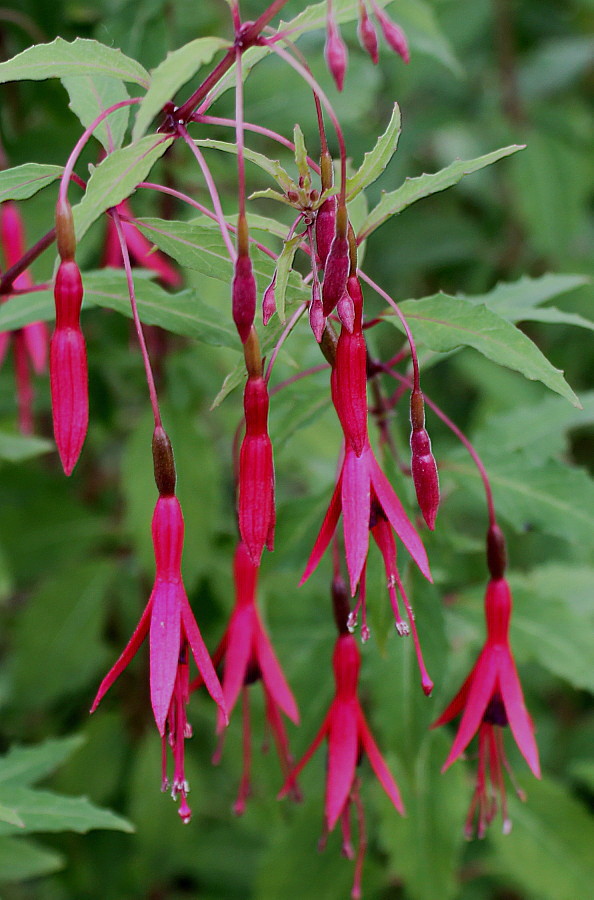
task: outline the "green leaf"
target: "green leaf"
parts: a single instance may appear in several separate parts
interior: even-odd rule
[[[294,127],[293,140],[295,147],[295,160],[298,172],[303,181],[303,185],[306,190],[309,190],[311,186],[311,173],[307,158],[308,155],[302,130],[297,123]]]
[[[107,76],[129,82],[134,82],[144,87],[148,87],[149,79],[148,73],[138,62],[125,56],[120,50],[108,47],[94,40],[77,38],[72,42],[68,42],[58,36],[52,43],[34,45],[11,59],[0,63],[0,83],[21,80],[42,80],[50,78],[60,78],[76,75]]]
[[[53,873],[64,866],[64,858],[59,854],[39,846],[33,842],[19,838],[4,837],[0,839],[0,882],[19,882]]]
[[[8,200],[21,200],[30,198],[45,187],[62,177],[63,168],[59,166],[33,163],[27,163],[20,166],[5,170],[0,172],[0,202]]]
[[[24,828],[24,824],[18,815],[15,810],[3,805],[0,805],[0,821],[20,828]]]
[[[228,41],[214,37],[201,37],[189,42],[180,48],[169,53],[165,59],[151,72],[149,88],[139,107],[132,135],[134,141],[140,139],[145,133],[152,120],[161,110],[166,102],[172,100],[178,90],[191,79],[202,66],[209,63],[217,51],[230,46]]]
[[[0,434],[0,460],[11,462],[20,462],[50,451],[54,449],[54,444],[46,439],[30,436],[9,433],[1,431]]]
[[[384,193],[379,203],[369,214],[358,233],[358,240],[365,238],[389,218],[419,200],[448,188],[459,182],[466,175],[471,174],[505,157],[525,148],[521,145],[512,145],[471,160],[456,160],[445,168],[436,173],[423,175],[413,178],[409,178],[395,191]]]
[[[127,100],[129,96],[123,81],[115,78],[88,75],[63,77],[62,82],[69,95],[69,106],[78,117],[85,129],[91,125],[96,118],[108,108],[122,101]],[[121,146],[127,127],[129,116],[129,107],[124,107],[113,112],[95,129],[94,134],[108,152]]]
[[[255,164],[273,178],[285,192],[291,190],[297,191],[298,189],[295,183],[281,165],[278,160],[272,160],[262,154],[252,150],[244,146],[244,153],[245,159]],[[237,144],[213,139],[199,139],[194,141],[197,146],[221,150],[220,151],[237,155]]]
[[[93,222],[107,209],[118,204],[132,194],[139,183],[145,179],[154,164],[165,152],[174,140],[170,137],[150,135],[110,154],[94,169],[87,184],[87,188],[81,202],[73,208],[73,212],[77,239],[80,240]]]
[[[582,275],[571,275],[548,273],[536,278],[532,278],[525,276],[514,282],[500,282],[492,290],[485,294],[472,296],[464,295],[464,299],[475,304],[484,304],[503,317],[515,322],[528,319],[531,310],[557,297],[584,285],[590,283],[590,279]]]
[[[132,833],[134,828],[127,820],[107,810],[97,807],[84,797],[69,797],[49,792],[14,786],[6,787],[1,786],[0,791],[0,803],[10,804],[21,818],[28,833],[72,831],[83,834],[94,829],[112,829]],[[15,828],[6,824],[0,824],[0,834],[13,833]]]
[[[495,864],[498,872],[505,872],[508,878],[534,896],[546,900],[572,900],[589,896],[594,882],[594,859],[592,853],[594,842],[594,822],[582,805],[560,785],[546,778],[541,781],[530,779],[527,802],[522,803],[510,793],[509,811],[513,826],[512,835],[504,836],[495,827],[490,830],[490,841],[496,852]]]
[[[285,307],[286,293],[289,276],[291,271],[295,254],[302,240],[302,235],[297,235],[284,242],[283,249],[277,260],[275,294],[276,310],[280,320],[284,324],[286,320]]]
[[[381,175],[392,158],[397,148],[401,130],[401,118],[399,106],[395,103],[389,123],[384,133],[379,137],[373,150],[365,154],[362,165],[354,175],[347,179],[346,189],[347,197],[351,199],[373,182]]]
[[[538,380],[579,407],[579,401],[563,377],[563,373],[551,364],[532,341],[518,329],[485,306],[476,306],[463,299],[437,294],[420,300],[408,300],[401,303],[400,307],[408,322],[415,339],[430,349],[439,352],[447,352],[463,346],[472,347],[498,364],[520,372],[529,380]],[[403,328],[396,317],[390,315],[389,319],[396,327]]]
[[[568,541],[585,550],[594,546],[594,483],[585,470],[573,468],[556,461],[551,461],[540,467],[535,467],[532,459],[521,454],[509,457],[497,455],[483,458],[494,491],[495,503],[498,513],[508,521],[517,532],[523,532],[535,528],[544,533],[553,535]],[[464,489],[471,489],[482,496],[482,483],[473,464],[460,457],[455,460],[449,459],[444,470],[452,474]]]
[[[65,738],[51,739],[46,740],[40,744],[29,746],[13,745],[6,755],[0,758],[0,788],[4,789],[10,786],[20,787],[29,786],[48,776],[75,752],[85,741],[84,735],[73,735]]]

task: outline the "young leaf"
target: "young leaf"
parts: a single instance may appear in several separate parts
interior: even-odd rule
[[[369,214],[358,233],[358,241],[362,240],[389,218],[419,200],[448,188],[459,182],[462,178],[522,149],[522,145],[511,145],[472,160],[456,160],[445,168],[434,174],[424,174],[415,178],[409,178],[395,191],[384,193],[379,203]]]
[[[145,69],[136,61],[124,55],[120,50],[109,47],[94,40],[77,38],[72,43],[57,37],[53,42],[31,46],[14,57],[0,64],[0,83],[21,80],[42,80],[50,78],[61,78],[75,75],[106,76],[136,83],[143,87],[148,87],[149,76]]]
[[[62,78],[62,83],[69,95],[69,106],[78,117],[85,129],[103,112],[111,106],[128,99],[128,93],[123,80],[109,77],[85,75],[87,76],[71,76]],[[113,112],[95,129],[94,134],[108,152],[119,148],[123,141],[129,118],[129,107],[124,107]]]
[[[69,797],[48,792],[21,787],[10,786],[6,788],[0,786],[0,803],[10,803],[21,819],[28,833],[72,831],[84,834],[93,829],[112,829],[132,833],[134,829],[130,822],[108,810],[97,807],[85,797]],[[14,833],[16,827],[0,823],[0,834]]]
[[[389,123],[384,133],[379,137],[373,150],[365,154],[362,165],[354,175],[347,179],[346,190],[348,199],[352,199],[362,190],[375,181],[382,173],[390,161],[397,148],[401,129],[401,118],[399,106],[395,103]]]
[[[110,207],[115,206],[134,192],[139,182],[143,181],[150,171],[154,163],[162,156],[173,141],[172,137],[150,135],[110,154],[95,168],[89,179],[85,193],[80,203],[75,206],[73,210],[77,240],[80,240],[93,222]]]
[[[178,90],[192,78],[202,65],[208,64],[219,50],[230,46],[228,41],[215,37],[201,37],[189,42],[180,48],[169,53],[165,59],[151,72],[149,88],[138,109],[132,135],[133,140],[137,141],[144,135],[154,116],[158,114],[166,102],[172,99]]]
[[[24,828],[24,824],[18,815],[15,810],[3,805],[0,805],[0,821],[20,828]]]
[[[75,735],[65,738],[49,739],[40,744],[28,746],[13,745],[8,752],[0,760],[0,787],[3,788],[11,785],[23,787],[32,785],[49,775],[75,752],[85,741],[84,735]]]
[[[286,291],[289,277],[292,267],[295,254],[302,240],[302,235],[297,235],[285,241],[277,262],[275,294],[276,308],[280,320],[283,325],[286,319],[285,310]]]
[[[541,304],[591,282],[586,276],[555,274],[549,273],[537,278],[524,277],[513,283],[500,283],[491,291],[484,295],[464,297],[472,303],[483,303],[498,314],[514,322],[523,321],[534,321],[558,324],[570,324],[590,330],[594,330],[594,322],[574,313],[562,311],[554,307],[541,308]]]
[[[3,837],[0,840],[0,881],[5,882],[19,882],[53,873],[63,867],[65,859],[59,854],[40,846],[33,842],[19,838]]]
[[[513,325],[484,306],[476,306],[460,298],[450,297],[444,294],[438,294],[419,300],[407,300],[400,304],[401,309],[408,321],[415,338],[430,349],[439,352],[447,352],[463,346],[473,347],[485,356],[499,364],[520,372],[529,380],[538,380],[579,407],[579,401],[563,377],[563,373],[552,365],[530,339]],[[389,320],[397,327],[401,328],[400,321],[390,315]]]
[[[55,165],[31,163],[24,164],[0,172],[0,202],[11,200],[21,200],[30,198],[45,187],[62,177],[63,168]]]

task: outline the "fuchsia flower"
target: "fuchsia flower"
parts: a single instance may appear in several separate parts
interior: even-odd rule
[[[114,208],[121,216],[122,228],[130,255],[134,262],[139,266],[155,272],[161,282],[165,285],[172,287],[178,287],[181,283],[181,276],[179,272],[169,261],[129,220],[134,218],[128,201],[125,200]],[[118,234],[112,218],[108,216],[102,265],[106,267],[121,268],[123,264],[122,254]]]
[[[504,750],[502,728],[509,725],[517,745],[534,775],[540,779],[540,769],[538,749],[534,737],[534,727],[524,702],[523,694],[509,642],[509,625],[512,608],[512,599],[508,583],[504,577],[493,577],[488,584],[485,597],[485,610],[487,630],[486,642],[472,670],[458,693],[432,727],[443,725],[462,713],[460,726],[442,771],[446,769],[461,755],[477,732],[479,740],[479,763],[475,790],[465,826],[466,837],[472,837],[474,815],[478,812],[478,836],[482,837],[496,813],[498,802],[501,808],[504,834],[512,828],[507,812],[504,778],[504,769],[513,778]],[[519,796],[523,799],[523,793],[516,787]]]
[[[14,333],[14,358],[20,430],[25,434],[31,434],[33,430],[33,415],[32,411],[33,393],[29,368],[29,362],[35,373],[40,374],[46,369],[49,334],[45,322],[36,322],[25,326]],[[12,201],[6,201],[0,205],[0,236],[6,269],[10,268],[21,259],[25,251],[25,244],[23,224],[18,208]],[[32,287],[33,281],[28,271],[24,271],[13,281],[13,288],[23,290]],[[1,332],[0,337],[0,365],[6,354],[10,342],[11,332]]]
[[[238,516],[240,533],[254,564],[259,565],[264,546],[272,551],[274,544],[275,514],[273,449],[268,432],[268,419],[269,401],[267,385],[262,375],[250,375],[246,383],[244,395],[244,405],[246,432],[240,451],[238,498]]]
[[[267,722],[274,737],[283,773],[287,778],[293,763],[283,722],[280,713],[282,712],[297,725],[299,721],[299,714],[295,700],[282,671],[260,617],[256,603],[258,568],[253,562],[245,545],[240,542],[236,549],[234,560],[235,606],[226,631],[213,657],[214,666],[224,663],[223,682],[223,693],[225,705],[229,715],[234,708],[241,692],[243,696],[244,712],[244,768],[238,797],[233,810],[238,814],[243,813],[250,790],[250,739],[248,686],[257,680],[261,680],[265,699]],[[225,719],[220,711],[217,728],[220,735],[223,730]],[[191,691],[202,685],[203,680],[199,677],[191,684]],[[215,757],[215,761],[219,761],[222,751],[222,742]],[[298,796],[297,787],[293,785],[293,795]]]
[[[190,607],[183,584],[181,570],[184,530],[183,516],[179,502],[173,493],[161,494],[156,505],[152,523],[152,533],[156,564],[156,576],[150,599],[130,640],[115,664],[102,681],[90,711],[94,712],[106,692],[131,661],[148,633],[150,645],[150,694],[155,721],[163,742],[163,790],[169,787],[166,771],[166,745],[168,741],[174,756],[174,775],[170,786],[174,798],[181,794],[179,814],[186,823],[192,815],[185,798],[189,789],[184,772],[184,741],[191,736],[191,729],[187,722],[186,709],[189,693],[189,656],[191,652],[208,691],[219,707],[222,721],[226,721],[225,704],[221,687]]]
[[[358,682],[361,659],[355,638],[347,632],[343,620],[333,653],[333,664],[335,683],[335,696],[321,727],[308,750],[290,774],[279,796],[286,796],[294,780],[309,761],[325,737],[328,742],[328,753],[324,810],[324,833],[321,844],[340,819],[343,833],[343,852],[349,859],[354,857],[350,834],[350,819],[351,805],[355,804],[359,825],[359,840],[352,897],[361,897],[361,877],[365,844],[363,812],[359,794],[359,779],[356,773],[363,751],[367,754],[373,770],[389,798],[400,813],[405,814],[398,788],[377,746],[367,723],[358,698]],[[346,597],[346,590],[340,578],[333,581],[333,594],[341,590]]]
[[[343,90],[348,58],[347,48],[342,38],[334,16],[331,2],[327,2],[327,28],[325,48],[325,57],[327,65],[339,91]]]

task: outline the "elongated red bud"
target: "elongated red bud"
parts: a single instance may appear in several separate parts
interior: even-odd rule
[[[263,297],[262,312],[263,324],[266,326],[276,311],[275,289],[276,285],[276,272],[275,272],[272,280],[265,290]]]
[[[80,313],[83,297],[83,285],[79,268],[74,259],[61,261],[57,272],[54,287],[54,293],[56,313],[56,328],[79,327]]]
[[[50,380],[54,433],[57,447],[65,474],[70,475],[79,457],[86,435],[88,424],[88,387],[87,362],[85,342],[80,327],[68,327],[56,328],[50,343]]]
[[[364,3],[360,1],[359,10],[358,37],[361,44],[371,58],[373,63],[377,65],[379,58],[377,33],[369,17]]]
[[[312,297],[309,309],[309,319],[311,328],[318,343],[320,343],[324,332],[325,320],[318,282],[314,282],[312,289]]]
[[[251,262],[249,255],[238,255],[235,265],[235,270],[232,287],[232,316],[242,343],[246,341],[255,317],[257,290]]]
[[[345,292],[350,266],[349,243],[347,236],[347,227],[348,221],[345,207],[340,207],[337,212],[336,225],[336,232],[329,251],[326,263],[322,288],[322,297],[325,316],[329,316]]]
[[[269,402],[267,384],[261,376],[247,378],[244,396],[244,406],[246,426],[246,433],[241,447],[239,464],[238,509],[239,527],[241,536],[255,565],[259,564],[264,545],[273,549],[275,518],[274,495],[274,469],[272,445],[268,433],[268,416]]]
[[[389,45],[403,60],[407,64],[410,60],[410,54],[406,37],[402,29],[394,22],[390,19],[388,15],[376,6],[373,7],[381,27],[385,40]]]
[[[412,431],[410,441],[412,454],[411,465],[413,480],[417,497],[418,503],[426,523],[430,530],[434,530],[436,517],[440,500],[437,466],[431,450],[431,441],[425,428]]]
[[[328,67],[339,91],[343,90],[345,76],[346,72],[348,55],[346,46],[342,39],[338,28],[333,18],[329,17],[328,21],[325,48],[325,56]]]
[[[334,238],[336,227],[336,213],[337,197],[334,195],[327,198],[321,205],[317,211],[315,225],[316,247],[321,266],[325,267],[332,242]]]
[[[346,290],[337,304],[337,313],[340,320],[345,329],[352,334],[354,326],[355,314],[352,298]]]

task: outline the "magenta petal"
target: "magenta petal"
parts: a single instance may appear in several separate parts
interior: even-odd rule
[[[361,741],[369,759],[373,769],[384,790],[398,811],[404,816],[404,808],[398,787],[383,758],[371,733],[361,710],[359,710],[359,732]]]
[[[352,786],[356,768],[358,748],[358,731],[357,722],[358,706],[356,702],[335,700],[331,709],[329,719],[328,748],[328,767],[326,787],[325,810],[328,830],[332,830],[344,808]]]
[[[328,545],[334,534],[341,510],[341,495],[342,473],[341,473],[334,491],[327,511],[307,564],[303,575],[299,583],[299,587],[309,578],[318,565]]]
[[[443,772],[458,758],[465,749],[478,729],[489,701],[493,694],[497,677],[497,665],[491,650],[487,648],[483,650],[474,668],[472,682],[466,700],[466,704],[460,725],[450,752],[442,768]]]
[[[498,648],[499,657],[499,685],[508,721],[517,745],[533,773],[536,777],[541,778],[538,750],[534,736],[534,729],[528,712],[526,708],[520,683],[511,652],[506,648]]]
[[[239,607],[234,612],[228,625],[223,682],[223,692],[227,713],[230,715],[238,698],[240,691],[244,684],[246,673],[250,659],[254,630],[253,611],[251,607]],[[220,717],[216,730],[221,731],[223,723]]]
[[[104,678],[101,683],[90,710],[90,714],[94,712],[103,697],[107,691],[131,661],[138,650],[141,644],[148,632],[152,607],[153,598],[151,597],[143,612],[139,622],[128,643],[114,665]]]
[[[150,683],[151,703],[159,732],[163,737],[174,687],[180,652],[181,633],[180,592],[184,592],[180,583],[156,581],[152,592],[153,606],[150,627]]]
[[[371,452],[368,448],[358,457],[352,447],[347,447],[342,473],[342,505],[346,560],[349,573],[351,594],[355,593],[367,556],[369,541],[369,524],[371,497],[369,458]]]
[[[432,581],[429,564],[424,546],[419,535],[406,514],[390,483],[379,466],[371,448],[368,450],[370,458],[369,463],[372,485],[381,506],[385,514],[396,533],[423,574],[428,580]]]
[[[296,725],[299,721],[299,714],[296,702],[283,674],[281,667],[275,655],[269,639],[256,612],[255,631],[255,643],[258,662],[261,670],[265,688],[271,695],[275,702]]]
[[[198,669],[204,680],[205,685],[212,698],[218,704],[226,723],[228,719],[222,688],[195,620],[184,590],[181,606],[181,613],[184,632],[193,654]]]

